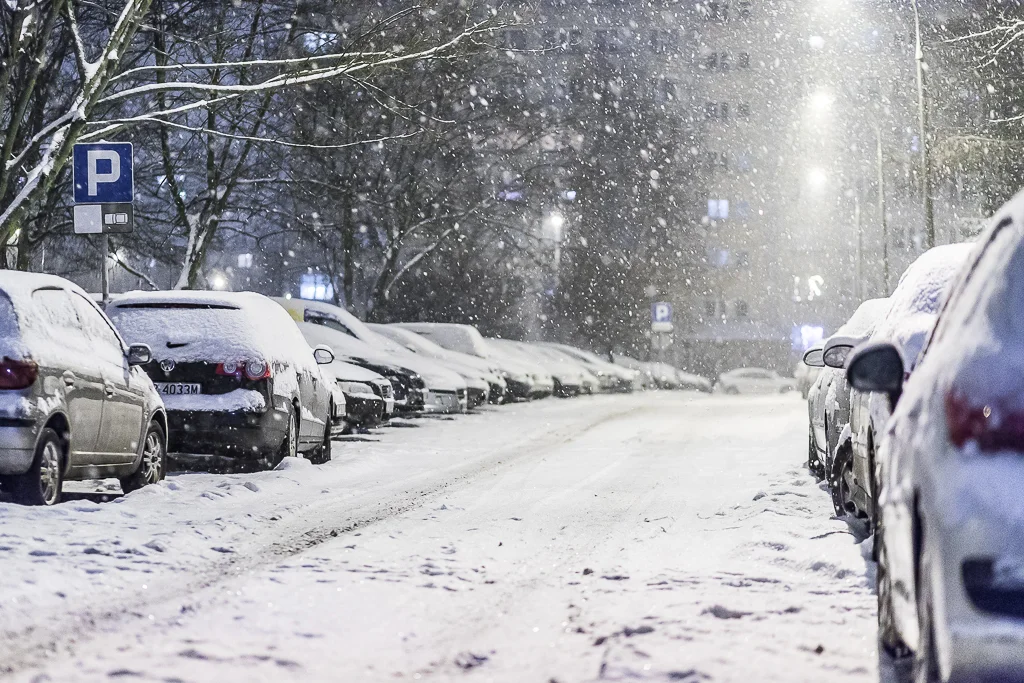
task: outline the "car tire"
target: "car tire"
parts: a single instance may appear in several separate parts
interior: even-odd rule
[[[311,451],[308,459],[314,464],[325,464],[331,460],[331,431],[330,418],[328,415],[328,423],[325,424],[323,438],[322,442]]]
[[[725,387],[725,393],[728,395],[738,395],[739,393],[739,389],[734,386],[729,386]]]
[[[144,442],[142,456],[137,470],[126,477],[120,479],[122,490],[126,494],[163,480],[166,473],[167,465],[166,442],[162,427],[155,421],[149,425]]]
[[[875,534],[878,547],[878,556],[876,574],[876,585],[878,620],[878,630],[879,650],[885,653],[894,660],[906,659],[910,652],[897,630],[893,615],[892,596],[892,588],[887,569],[887,555],[884,549],[884,542],[877,537],[881,529],[876,529]]]
[[[836,515],[840,517],[853,513],[849,506],[853,506],[852,493],[849,484],[848,475],[852,476],[853,461],[852,454],[848,448],[844,448],[836,453],[829,479],[829,486]]]
[[[816,481],[820,482],[824,477],[824,466],[820,461],[814,441],[813,428],[809,426],[808,451],[808,457],[807,464],[809,472],[813,475]]]
[[[2,478],[2,486],[10,495],[13,501],[18,504],[35,506],[54,505],[60,502],[62,494],[64,444],[56,431],[50,428],[44,428],[40,434],[37,444],[34,458],[27,472],[20,475],[6,476]]]
[[[919,571],[917,592],[918,618],[920,633],[919,644],[914,656],[913,679],[914,683],[937,683],[941,680],[935,648],[934,621],[934,614],[929,573],[926,563],[922,562]]]

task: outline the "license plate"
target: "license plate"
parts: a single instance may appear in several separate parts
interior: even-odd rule
[[[155,383],[158,392],[163,395],[197,395],[202,393],[200,383]]]

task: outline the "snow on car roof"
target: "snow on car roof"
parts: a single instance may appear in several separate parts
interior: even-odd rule
[[[901,347],[908,364],[908,368],[913,368],[941,307],[958,274],[976,247],[972,242],[935,247],[922,254],[903,274],[898,285],[890,298],[890,306],[884,318],[878,322],[871,336],[871,339],[892,341]]]
[[[268,297],[252,292],[165,291],[161,292],[133,292],[120,297],[108,307],[108,313],[130,342],[144,342],[151,345],[156,360],[169,359],[179,362],[242,360],[262,358],[271,363],[289,363],[296,368],[315,369],[316,365],[309,347],[288,314]]]
[[[63,288],[77,293],[88,299],[88,294],[73,282],[54,275],[0,269],[0,289],[4,293],[9,304],[4,304],[3,309],[9,305],[13,310],[1,310],[3,317],[8,318],[0,324],[0,355],[12,358],[32,358],[44,364],[59,361],[66,353],[66,340],[61,336],[66,330],[53,330],[44,322],[62,314],[57,310],[48,310],[46,316],[36,316],[37,304],[33,303],[32,293],[36,290],[46,288]],[[22,338],[26,335],[31,335],[31,342]]]
[[[891,305],[890,298],[877,298],[867,300],[861,303],[848,321],[841,326],[833,336],[860,337],[870,335],[877,322],[885,316]]]

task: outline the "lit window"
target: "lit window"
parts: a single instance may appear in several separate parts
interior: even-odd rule
[[[708,217],[712,219],[728,219],[729,215],[729,199],[708,199]]]
[[[317,300],[324,301],[333,300],[334,296],[334,290],[329,275],[322,273],[309,273],[300,275],[300,298],[308,300]]]

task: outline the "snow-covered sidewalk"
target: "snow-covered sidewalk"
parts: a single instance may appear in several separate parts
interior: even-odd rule
[[[319,468],[301,463],[279,472],[237,476],[185,475],[111,503],[72,502],[50,511],[0,506],[0,618],[4,632],[0,660],[25,681],[44,671],[54,680],[106,680],[112,675],[140,680],[365,680],[477,678],[500,681],[578,681],[608,679],[779,681],[869,681],[875,677],[874,600],[857,546],[843,522],[829,519],[830,500],[799,467],[806,445],[806,412],[795,398],[731,398],[659,393],[521,405],[455,420],[427,420],[335,446],[335,461]],[[52,645],[63,656],[42,655]]]

